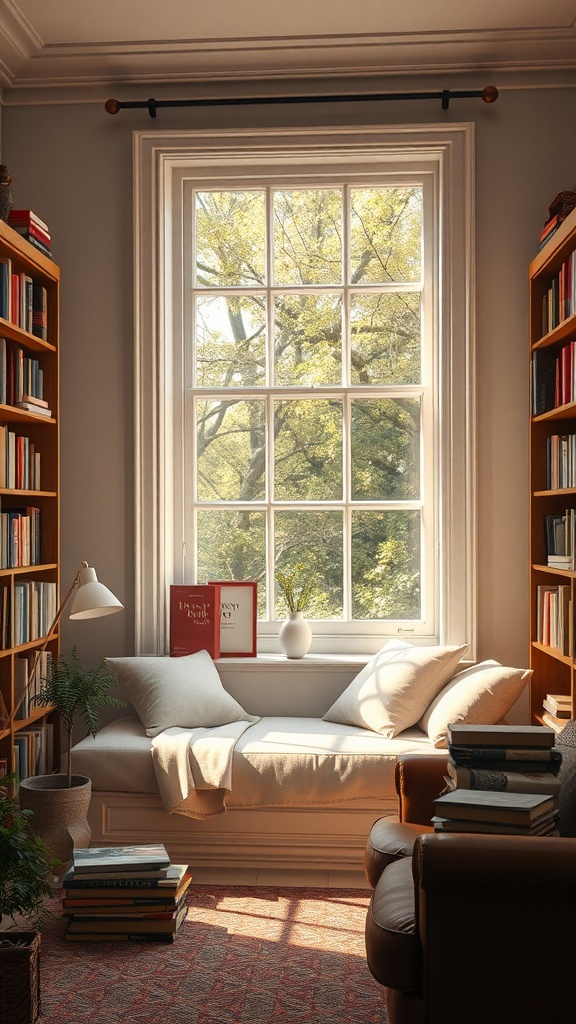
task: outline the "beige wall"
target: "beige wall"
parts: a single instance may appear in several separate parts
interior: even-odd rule
[[[62,546],[63,586],[85,557],[127,607],[123,614],[82,624],[66,622],[63,627],[64,650],[76,642],[85,659],[133,653],[133,491],[131,131],[155,127],[145,111],[125,111],[113,118],[105,113],[102,102],[8,107],[3,110],[3,159],[11,170],[16,207],[32,207],[52,227],[54,255],[62,270]],[[479,658],[494,657],[510,665],[528,663],[527,527],[528,457],[527,267],[536,250],[536,240],[555,192],[576,185],[576,136],[565,127],[572,123],[576,92],[569,89],[503,90],[496,105],[488,107],[476,99],[454,101],[445,113],[438,101],[304,106],[159,111],[157,123],[161,128],[202,126],[403,122],[476,121],[477,183],[477,300],[479,537]],[[423,87],[437,89],[448,83],[427,81]],[[464,81],[450,84],[454,88],[479,86]],[[184,86],[171,95],[191,95]],[[136,98],[124,88],[124,99]]]

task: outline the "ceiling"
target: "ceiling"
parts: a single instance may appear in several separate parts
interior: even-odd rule
[[[576,2],[567,0],[459,0],[405,0],[401,4],[383,0],[222,0],[206,4],[195,0],[0,0],[0,82],[4,95],[31,95],[32,91],[95,88],[102,90],[112,85],[215,81],[313,78],[351,76],[414,75],[476,71],[487,76],[487,84],[510,72],[573,72],[576,68]]]

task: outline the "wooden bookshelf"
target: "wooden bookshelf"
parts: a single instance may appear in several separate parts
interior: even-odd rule
[[[38,337],[23,320],[13,288],[7,318],[0,316],[0,339],[5,339],[4,347],[20,353],[24,359],[41,371],[43,396],[52,415],[48,416],[19,409],[8,398],[0,403],[0,437],[11,435],[12,452],[16,451],[16,469],[13,457],[11,465],[16,477],[12,481],[0,466],[0,509],[2,514],[22,508],[26,520],[26,509],[39,509],[39,548],[35,556],[28,553],[28,523],[20,523],[27,546],[14,557],[14,551],[6,551],[6,522],[4,541],[0,532],[0,598],[6,607],[4,623],[0,618],[0,713],[4,707],[9,719],[17,705],[19,683],[26,673],[18,659],[26,658],[31,668],[35,653],[45,641],[27,603],[16,624],[15,618],[23,585],[29,584],[26,601],[31,599],[33,586],[50,583],[53,602],[58,608],[60,580],[60,550],[59,319],[60,272],[57,265],[5,223],[0,220],[0,263],[9,283],[13,274],[23,282],[25,274],[38,289],[44,288],[46,299],[46,338]],[[20,771],[16,744],[27,735],[40,732],[40,743],[50,756],[36,766],[40,774],[48,773],[59,768],[59,743],[57,723],[53,722],[50,708],[38,708],[31,701],[24,717],[17,717],[0,727],[0,764],[5,759],[9,771],[25,777]],[[55,633],[49,637],[47,648],[57,658],[59,651],[59,635]],[[7,365],[0,357],[0,373],[9,374],[13,359]],[[32,467],[38,465],[33,453],[40,453],[40,480]],[[26,775],[37,774],[34,766],[30,765]],[[38,559],[34,564],[18,564],[34,558]],[[50,744],[48,730],[51,726],[52,740]]]
[[[572,259],[576,262],[576,213],[574,209],[529,267],[530,311],[531,409],[530,430],[530,664],[533,670],[530,691],[531,721],[543,723],[543,700],[549,693],[569,696],[570,717],[575,717],[576,571],[548,565],[549,545],[546,540],[545,517],[563,517],[570,508],[576,510],[576,310],[576,298],[569,274]],[[557,606],[560,600],[561,625],[552,606],[552,634],[548,635],[547,625],[550,621],[550,601]],[[564,389],[556,380],[557,372],[564,381]],[[550,589],[551,597],[546,597],[545,588]],[[575,435],[574,442],[566,441],[571,435]],[[557,311],[550,317],[550,307]]]

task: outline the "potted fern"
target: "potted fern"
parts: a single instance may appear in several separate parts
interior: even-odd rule
[[[121,710],[126,704],[109,693],[110,686],[115,685],[115,677],[107,670],[105,660],[92,669],[84,667],[74,646],[69,657],[62,657],[53,665],[49,674],[43,678],[34,702],[38,705],[54,707],[67,738],[67,768],[66,773],[32,777],[20,782],[20,804],[34,812],[34,827],[46,842],[51,852],[65,867],[71,858],[73,848],[89,847],[91,833],[87,818],[91,795],[91,781],[88,777],[72,774],[72,759],[73,731],[76,720],[80,719],[89,735],[95,736],[99,727],[99,711],[103,708]]]
[[[292,570],[284,572],[277,569],[275,573],[275,577],[289,612],[289,617],[282,624],[279,631],[279,643],[287,657],[291,659],[298,659],[306,655],[310,648],[312,640],[312,631],[310,625],[304,618],[304,614],[309,604],[317,585],[317,574],[313,574],[306,579],[303,578],[304,568],[303,563],[297,563]]]

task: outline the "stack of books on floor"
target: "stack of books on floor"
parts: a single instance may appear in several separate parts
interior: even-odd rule
[[[482,832],[517,835],[549,835],[556,831],[558,824],[558,800],[560,789],[558,774],[562,758],[561,752],[554,747],[555,732],[543,726],[475,726],[454,724],[448,728],[449,756],[447,765],[446,790],[434,803],[435,813],[432,822],[436,832]]]
[[[146,844],[141,846],[94,848],[74,851],[72,866],[63,877],[62,913],[67,920],[65,935],[66,941],[116,941],[173,942],[186,916],[186,893],[192,879],[187,865],[172,865],[163,844]]]

